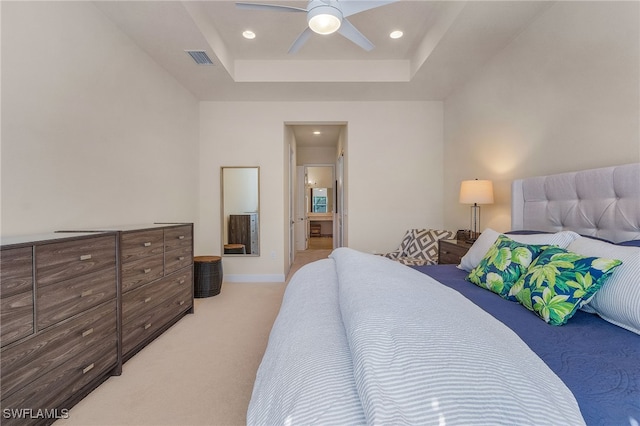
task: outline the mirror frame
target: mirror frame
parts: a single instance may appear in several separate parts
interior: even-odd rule
[[[221,218],[220,223],[221,227],[220,242],[221,255],[227,257],[256,257],[260,256],[260,170],[260,166],[222,166],[220,169],[220,186],[221,190],[220,203]],[[256,230],[255,247],[251,247],[250,252],[244,253],[225,253],[225,241],[228,241],[228,236],[227,217],[233,214],[241,214],[239,213],[233,213],[227,214],[225,207],[225,169],[251,169],[256,170],[256,212],[245,212],[245,214],[256,214],[255,223]]]

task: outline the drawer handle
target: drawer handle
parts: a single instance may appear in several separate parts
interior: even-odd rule
[[[80,257],[80,261],[84,261],[89,260],[93,257],[92,256],[91,254],[87,254],[85,255],[81,255]]]
[[[185,259],[185,257],[183,256],[181,256],[177,258],[179,259],[177,260],[181,261]]]
[[[152,299],[152,297],[147,297],[144,301],[144,303],[147,303],[151,301]]]
[[[92,363],[86,367],[82,370],[83,372],[83,374],[85,374],[94,368],[94,363]]]
[[[93,289],[91,289],[89,290],[83,291],[80,296],[81,298],[84,297],[88,296],[92,294],[93,294]]]
[[[180,235],[178,238],[180,240],[182,240],[186,237],[184,235]]]
[[[151,323],[147,323],[149,324],[145,324],[144,328],[145,330],[149,329],[152,325]]]
[[[95,329],[91,328],[87,330],[86,330],[82,333],[82,337],[86,337],[93,333]]]
[[[183,279],[179,281],[179,284],[184,284],[185,282],[185,280]]]
[[[180,301],[179,304],[180,306],[184,305],[185,301]]]
[[[142,245],[145,247],[149,247],[153,244],[150,242],[146,242]]]
[[[144,268],[144,273],[146,274],[150,273],[152,269],[150,268],[146,268],[145,270]]]

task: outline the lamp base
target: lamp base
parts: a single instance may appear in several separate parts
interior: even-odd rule
[[[476,239],[480,234],[479,230],[480,224],[480,205],[474,204],[471,208],[471,238]]]
[[[473,244],[477,239],[479,235],[478,233],[475,233],[471,230],[458,230],[456,234],[456,240],[471,244]]]

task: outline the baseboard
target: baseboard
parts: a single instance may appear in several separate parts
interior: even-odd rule
[[[223,279],[226,282],[255,282],[276,283],[280,283],[285,282],[285,278],[284,274],[224,274]]]

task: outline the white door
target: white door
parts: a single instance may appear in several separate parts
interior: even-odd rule
[[[307,179],[305,166],[297,166],[297,188],[295,204],[296,205],[295,218],[295,229],[296,249],[299,251],[306,250],[308,247],[307,233],[306,202],[306,198],[305,184]]]
[[[289,148],[290,152],[289,165],[289,237],[289,266],[291,266],[295,259],[296,246],[295,237],[295,198],[296,194],[294,189],[295,179],[294,180],[295,172],[295,159],[293,147],[290,144]]]

